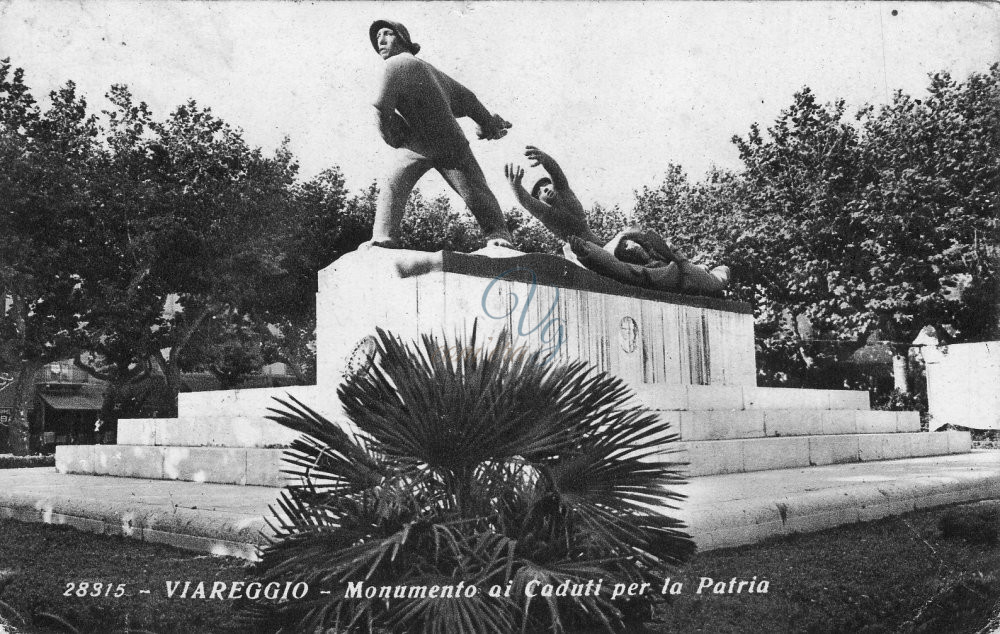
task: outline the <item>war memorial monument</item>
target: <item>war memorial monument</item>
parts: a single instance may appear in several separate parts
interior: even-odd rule
[[[273,500],[283,483],[282,454],[297,434],[265,418],[276,399],[292,397],[348,427],[335,391],[342,378],[371,364],[377,326],[409,341],[427,333],[443,339],[468,335],[475,324],[479,340],[492,345],[504,336],[512,354],[537,352],[547,364],[580,359],[626,382],[641,403],[669,422],[680,437],[678,458],[687,462],[687,499],[679,513],[699,547],[707,549],[756,542],[768,536],[813,530],[937,505],[998,496],[1000,481],[950,461],[971,451],[968,432],[921,432],[917,412],[872,411],[867,392],[757,387],[752,306],[721,297],[728,270],[695,269],[661,237],[631,229],[602,248],[578,215],[582,210],[557,162],[533,146],[527,157],[546,169],[550,178],[527,192],[516,164],[507,166],[507,177],[520,203],[567,243],[567,257],[514,252],[500,209],[454,117],[467,116],[477,122],[482,140],[501,139],[511,124],[486,109],[470,90],[415,56],[419,49],[402,25],[381,20],[372,25],[371,42],[388,67],[376,104],[380,134],[400,158],[382,187],[372,240],[319,273],[317,300],[317,385],[180,394],[177,418],[119,420],[116,445],[59,446],[56,469],[61,473],[124,478],[162,497],[170,495],[155,482],[176,481],[223,485],[233,499]],[[55,493],[20,514],[187,547],[252,557],[264,523],[250,511],[174,507],[174,513],[143,505],[141,491],[134,506],[92,511]],[[487,238],[487,248],[473,254],[411,251],[393,248],[406,198],[418,179],[433,167],[465,200]]]

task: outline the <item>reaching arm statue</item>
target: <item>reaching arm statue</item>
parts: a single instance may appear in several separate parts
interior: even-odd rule
[[[566,242],[574,257],[586,268],[625,284],[659,290],[702,293],[719,293],[728,284],[730,273],[728,267],[722,266],[710,270],[706,267],[692,264],[684,254],[675,249],[661,236],[651,231],[630,227],[620,232],[602,248],[599,239],[590,229],[583,207],[569,186],[567,178],[558,164],[551,156],[534,146],[527,146],[525,154],[534,166],[541,166],[549,176],[538,181],[529,194],[522,185],[524,170],[513,164],[505,165],[505,175],[518,202],[547,228]]]
[[[586,220],[586,214],[578,198],[569,186],[566,176],[556,161],[546,153],[533,146],[526,146],[525,155],[533,166],[542,166],[549,176],[541,179],[534,185],[530,194],[521,185],[524,172],[520,166],[508,163],[505,167],[505,175],[514,194],[520,204],[554,234],[563,240],[567,240],[572,236],[577,236],[585,240],[597,242],[599,238],[591,231]]]

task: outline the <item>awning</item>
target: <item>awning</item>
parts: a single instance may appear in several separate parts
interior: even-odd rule
[[[54,409],[59,410],[82,411],[99,411],[103,403],[103,396],[101,393],[85,391],[74,393],[40,393],[39,395],[44,402]]]

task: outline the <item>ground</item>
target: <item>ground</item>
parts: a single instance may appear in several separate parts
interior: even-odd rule
[[[658,611],[645,632],[664,634],[668,632],[948,632],[957,634],[984,631],[989,620],[1000,618],[1000,550],[996,537],[1000,526],[1000,500],[931,510],[748,546],[699,554],[670,578],[683,584],[681,592]],[[212,557],[121,538],[82,533],[69,528],[0,520],[0,616],[13,624],[17,632],[73,632],[42,613],[57,615],[79,632],[108,632],[116,628],[157,632],[233,632],[235,602],[205,599],[169,600],[164,589],[167,580],[250,581],[253,573],[243,560]],[[118,583],[125,583],[125,598],[64,596],[69,585],[83,582],[110,584],[114,594]],[[747,583],[741,593],[728,592],[733,578],[757,582],[752,594]],[[712,578],[713,585],[697,593],[702,578]],[[712,592],[723,581],[726,594]],[[759,592],[765,579],[768,583],[767,593]]]

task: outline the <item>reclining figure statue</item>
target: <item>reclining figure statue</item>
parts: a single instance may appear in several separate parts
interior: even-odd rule
[[[505,165],[505,175],[519,203],[555,235],[566,242],[572,253],[584,267],[621,283],[656,290],[697,294],[719,294],[729,281],[730,271],[725,265],[712,269],[694,264],[656,233],[633,227],[621,231],[602,248],[599,244],[600,240],[589,227],[582,204],[570,188],[564,173],[554,159],[534,146],[527,146],[525,154],[532,166],[541,165],[549,175],[538,180],[529,194],[522,185],[524,169],[513,164]]]

